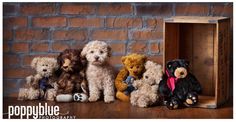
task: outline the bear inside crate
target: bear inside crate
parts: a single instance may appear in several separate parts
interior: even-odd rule
[[[216,108],[220,105],[227,101],[229,97],[229,61],[229,26],[229,19],[225,17],[202,17],[180,16],[169,18],[164,20],[164,60],[163,62],[165,66],[167,61],[179,58],[185,59],[190,61],[190,72],[195,74],[202,86],[202,96],[199,97],[199,102],[198,107],[211,108]]]

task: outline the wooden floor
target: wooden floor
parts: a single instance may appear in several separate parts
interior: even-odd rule
[[[147,108],[141,108],[135,107],[128,103],[121,102],[117,100],[114,103],[106,104],[102,101],[100,101],[92,103],[75,103],[77,102],[69,103],[65,103],[47,102],[48,105],[57,105],[60,107],[60,111],[61,115],[70,116],[74,116],[77,118],[233,118],[233,104],[232,100],[227,103],[221,107],[217,109],[213,109],[191,108],[187,108],[175,110],[169,110],[164,106],[158,106]],[[8,108],[9,105],[27,106],[32,105],[37,106],[40,102],[44,105],[45,101],[19,101],[15,99],[17,98],[4,98],[3,102],[4,104],[4,111],[3,118],[7,118]]]

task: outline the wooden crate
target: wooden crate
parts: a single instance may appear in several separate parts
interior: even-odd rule
[[[164,60],[163,62],[165,67],[166,62],[177,58],[181,58],[186,59],[190,61],[190,70],[197,78],[201,84],[203,88],[203,92],[199,99],[199,103],[196,107],[211,108],[216,108],[220,105],[227,101],[229,97],[229,70],[230,52],[229,54],[230,43],[229,36],[230,22],[229,18],[223,17],[210,17],[188,16],[175,16],[164,20]]]

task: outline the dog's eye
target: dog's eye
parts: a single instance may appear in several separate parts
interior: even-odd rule
[[[100,50],[100,54],[103,54],[105,52],[101,51]]]
[[[94,53],[94,51],[90,51],[90,53]]]

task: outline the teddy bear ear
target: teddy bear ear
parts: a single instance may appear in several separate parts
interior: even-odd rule
[[[40,57],[36,57],[32,60],[31,65],[31,66],[33,69],[36,68],[37,64],[40,59]]]
[[[50,59],[52,60],[53,66],[56,71],[59,67],[59,65],[56,59],[54,58]]]
[[[147,61],[147,57],[145,55],[141,55],[143,56],[141,57],[144,63]]]
[[[173,62],[172,61],[168,61],[166,65],[166,68],[170,69],[172,66]]]
[[[148,69],[152,67],[153,66],[153,62],[149,61],[148,60],[145,64],[145,69]]]
[[[126,56],[123,56],[121,59],[121,60],[124,65],[125,59],[126,61]]]

